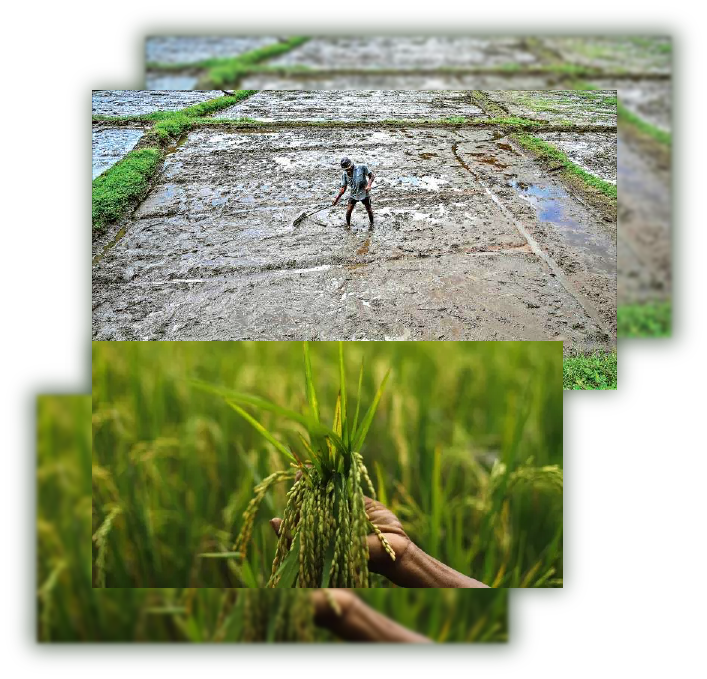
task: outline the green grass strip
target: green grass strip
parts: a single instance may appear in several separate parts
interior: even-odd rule
[[[619,338],[653,337],[670,337],[672,332],[672,305],[670,301],[643,304],[627,305],[619,306],[617,312],[618,329],[617,334]]]
[[[617,388],[617,355],[615,351],[606,353],[598,352],[588,355],[581,355],[565,358],[563,362],[563,389],[568,390],[611,390]]]
[[[261,62],[277,57],[305,43],[309,38],[296,36],[284,42],[275,43],[240,55],[223,63],[210,67],[206,77],[207,81],[216,87],[222,87],[230,83],[236,82],[252,68]]]
[[[152,128],[149,134],[157,137],[161,143],[173,138],[177,138],[192,128],[196,119],[203,117],[234,105],[255,93],[255,90],[239,90],[232,95],[209,100],[177,111],[169,112],[165,115],[161,116]]]
[[[161,154],[159,150],[150,148],[131,151],[124,158],[94,180],[92,184],[92,219],[93,229],[99,231],[103,229],[106,224],[117,221],[125,215],[132,205],[142,197],[159,165]]]
[[[572,175],[576,176],[588,185],[598,190],[605,195],[613,200],[617,200],[617,186],[608,182],[589,173],[571,161],[565,153],[549,143],[530,134],[519,133],[513,136],[523,147],[529,150],[539,157],[549,161],[561,163],[565,171]]]

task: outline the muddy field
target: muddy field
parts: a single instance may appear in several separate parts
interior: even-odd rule
[[[613,184],[617,183],[617,135],[612,133],[599,133],[585,132],[581,133],[567,132],[538,132],[536,136],[563,151],[577,165],[591,174]]]
[[[92,130],[92,175],[94,179],[117,162],[132,149],[143,135],[143,131],[139,129],[113,128],[102,128]]]
[[[304,71],[284,77],[273,73],[257,73],[245,76],[241,81],[241,86],[246,89],[269,90],[344,90],[348,89],[363,90],[445,90],[479,89],[484,90],[506,89],[513,87],[523,90],[562,88],[560,79],[550,76],[487,74],[456,74],[448,72],[432,71],[426,73],[377,75],[373,72],[362,74],[318,74],[314,72]],[[155,89],[149,84],[162,76],[150,76],[147,87]]]
[[[167,91],[123,90],[101,90],[93,92],[92,101],[92,115],[122,116],[131,115],[142,115],[159,111],[174,111],[206,101],[222,95],[221,91],[217,90],[203,91]]]
[[[439,119],[457,116],[482,119],[487,117],[482,109],[473,104],[468,91],[452,91],[442,92],[430,91],[371,90],[367,91],[315,91],[311,92],[289,91],[261,92],[236,105],[218,112],[214,117],[231,119],[249,118],[261,121],[346,121],[351,122],[380,121],[388,119],[411,120]]]
[[[146,50],[145,55],[147,63],[175,64],[196,62],[202,60],[223,57],[231,57],[275,43],[279,39],[273,36],[243,36],[239,37],[219,36],[151,36],[146,41]]]
[[[497,129],[419,128],[377,128],[373,121],[368,127],[289,127],[277,129],[232,130],[215,127],[190,132],[168,156],[154,187],[111,245],[97,248],[93,274],[93,339],[471,339],[564,339],[568,351],[612,347],[616,320],[616,230]],[[365,212],[358,206],[350,232],[344,228],[344,202],[293,227],[294,218],[308,207],[330,201],[337,192],[341,154],[368,164],[377,174],[372,194],[376,220],[374,232],[368,232]],[[259,93],[249,104],[268,115],[278,108],[262,100],[282,101],[283,94]],[[420,107],[429,106],[440,94],[417,93]],[[401,98],[401,110],[410,106],[410,98]],[[460,105],[452,94],[449,106]]]
[[[272,61],[272,65],[303,66],[314,69],[384,69],[393,66],[400,69],[421,70],[435,70],[442,67],[487,66],[501,66],[509,63],[531,65],[538,63],[538,58],[528,48],[524,39],[516,37],[493,37],[483,38],[463,36],[400,36],[390,37],[362,36],[358,37],[331,37],[312,40]]]
[[[618,145],[618,176],[619,180],[618,223],[618,302],[642,303],[658,299],[669,299],[671,295],[671,219],[670,170],[669,159],[645,152],[641,141],[620,130]]]

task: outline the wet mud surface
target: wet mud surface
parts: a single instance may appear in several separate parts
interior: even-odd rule
[[[146,75],[145,87],[149,90],[191,90],[195,89],[198,82],[198,76],[190,72],[167,74],[148,71]]]
[[[670,166],[646,154],[638,141],[620,127],[618,145],[618,187],[620,199],[618,203],[618,271],[618,298],[620,304],[638,303],[670,299],[672,292],[671,261],[671,213]]]
[[[244,89],[273,90],[452,90],[475,89],[490,90],[514,88],[528,90],[560,88],[560,80],[551,76],[472,74],[457,74],[439,71],[422,74],[402,74],[376,75],[373,71],[369,74],[329,75],[319,76],[315,73],[305,71],[286,77],[265,73],[253,74],[242,78],[241,85]]]
[[[366,128],[256,130],[239,132],[210,129],[191,132],[184,144],[170,154],[154,187],[127,224],[124,236],[93,267],[93,333],[94,339],[489,339],[565,339],[568,351],[612,346],[615,326],[615,245],[605,224],[496,132],[487,130],[419,129],[380,129]],[[352,230],[344,229],[344,204],[331,207],[293,227],[292,221],[304,210],[330,201],[338,189],[340,155],[367,162],[377,175],[372,194],[376,223],[371,233],[362,207],[354,210]],[[559,275],[534,251],[524,233],[547,254]],[[527,196],[530,186],[548,192],[535,203]]]
[[[487,67],[499,66],[510,63],[532,65],[537,63],[537,58],[526,46],[523,38],[511,37],[400,36],[390,37],[368,36],[364,37],[323,37],[315,38],[270,62],[275,65],[304,65],[313,69],[382,69],[386,68],[432,70],[442,67],[482,66]]]
[[[223,118],[251,118],[262,121],[377,121],[389,119],[409,120],[440,119],[455,116],[462,116],[466,118],[486,118],[484,111],[472,102],[471,93],[467,91],[449,91],[442,93],[434,91],[402,91],[382,90],[350,91],[269,91],[261,92],[233,106],[218,112],[214,117]]]
[[[128,115],[140,115],[160,111],[174,111],[224,95],[220,90],[192,90],[176,91],[130,90],[97,90],[92,92],[92,115],[101,115],[117,116]]]
[[[549,132],[547,133],[537,133],[536,136],[551,144],[565,153],[572,162],[591,174],[616,185],[617,177],[617,133],[594,133],[588,132],[580,134],[569,132]]]
[[[611,100],[617,95],[614,91],[591,91],[587,92],[570,90],[552,91],[514,91],[499,91],[486,93],[490,100],[499,105],[513,116],[526,117],[547,121],[555,124],[570,123],[574,125],[594,125],[616,127],[616,102]]]
[[[212,58],[231,57],[275,43],[279,39],[271,36],[243,36],[239,37],[217,36],[151,36],[146,39],[145,46],[145,57],[147,63],[179,64],[184,63],[192,63]]]
[[[92,132],[92,178],[94,179],[115,164],[131,150],[132,150],[144,133],[143,130],[123,128],[94,128]]]
[[[672,89],[669,81],[653,81],[647,80],[630,82],[613,80],[599,80],[592,83],[597,86],[604,89],[617,89],[619,102],[630,111],[655,126],[669,132],[672,128],[671,117]]]

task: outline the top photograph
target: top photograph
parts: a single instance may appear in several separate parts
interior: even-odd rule
[[[480,35],[469,31],[452,35],[325,36],[301,37],[262,35],[218,36],[170,35],[150,36],[145,41],[146,87],[150,89],[210,89],[216,87],[262,89],[513,90],[617,89],[618,95],[618,337],[662,337],[672,334],[671,202],[672,89],[673,39],[664,35]],[[545,105],[541,100],[534,113],[541,114]]]

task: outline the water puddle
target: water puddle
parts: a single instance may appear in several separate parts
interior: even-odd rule
[[[570,198],[563,188],[541,186],[512,179],[507,183],[514,188],[520,197],[532,205],[535,210],[538,220],[553,225],[569,245],[579,248],[592,255],[592,268],[612,275],[616,270],[609,252],[610,242],[598,243],[587,232],[584,226],[567,213],[566,201]]]
[[[362,246],[357,250],[357,254],[360,255],[364,255],[368,254],[370,245],[370,238],[367,238],[364,242]]]
[[[123,226],[109,243],[105,245],[101,251],[93,257],[92,264],[95,265],[100,262],[110,249],[112,249],[124,236],[126,232],[126,228],[127,227]]]
[[[474,157],[476,161],[481,162],[485,164],[493,166],[500,169],[504,169],[508,167],[508,165],[501,162],[498,159],[491,155],[486,154],[482,152],[470,153]]]
[[[434,191],[440,191],[441,185],[450,183],[447,180],[439,177],[425,176],[418,177],[412,176],[404,176],[398,178],[397,183],[398,184]]]
[[[168,147],[165,152],[165,156],[171,155],[178,151],[181,146],[186,142],[188,137],[188,133],[183,133],[179,138],[175,144]]]

